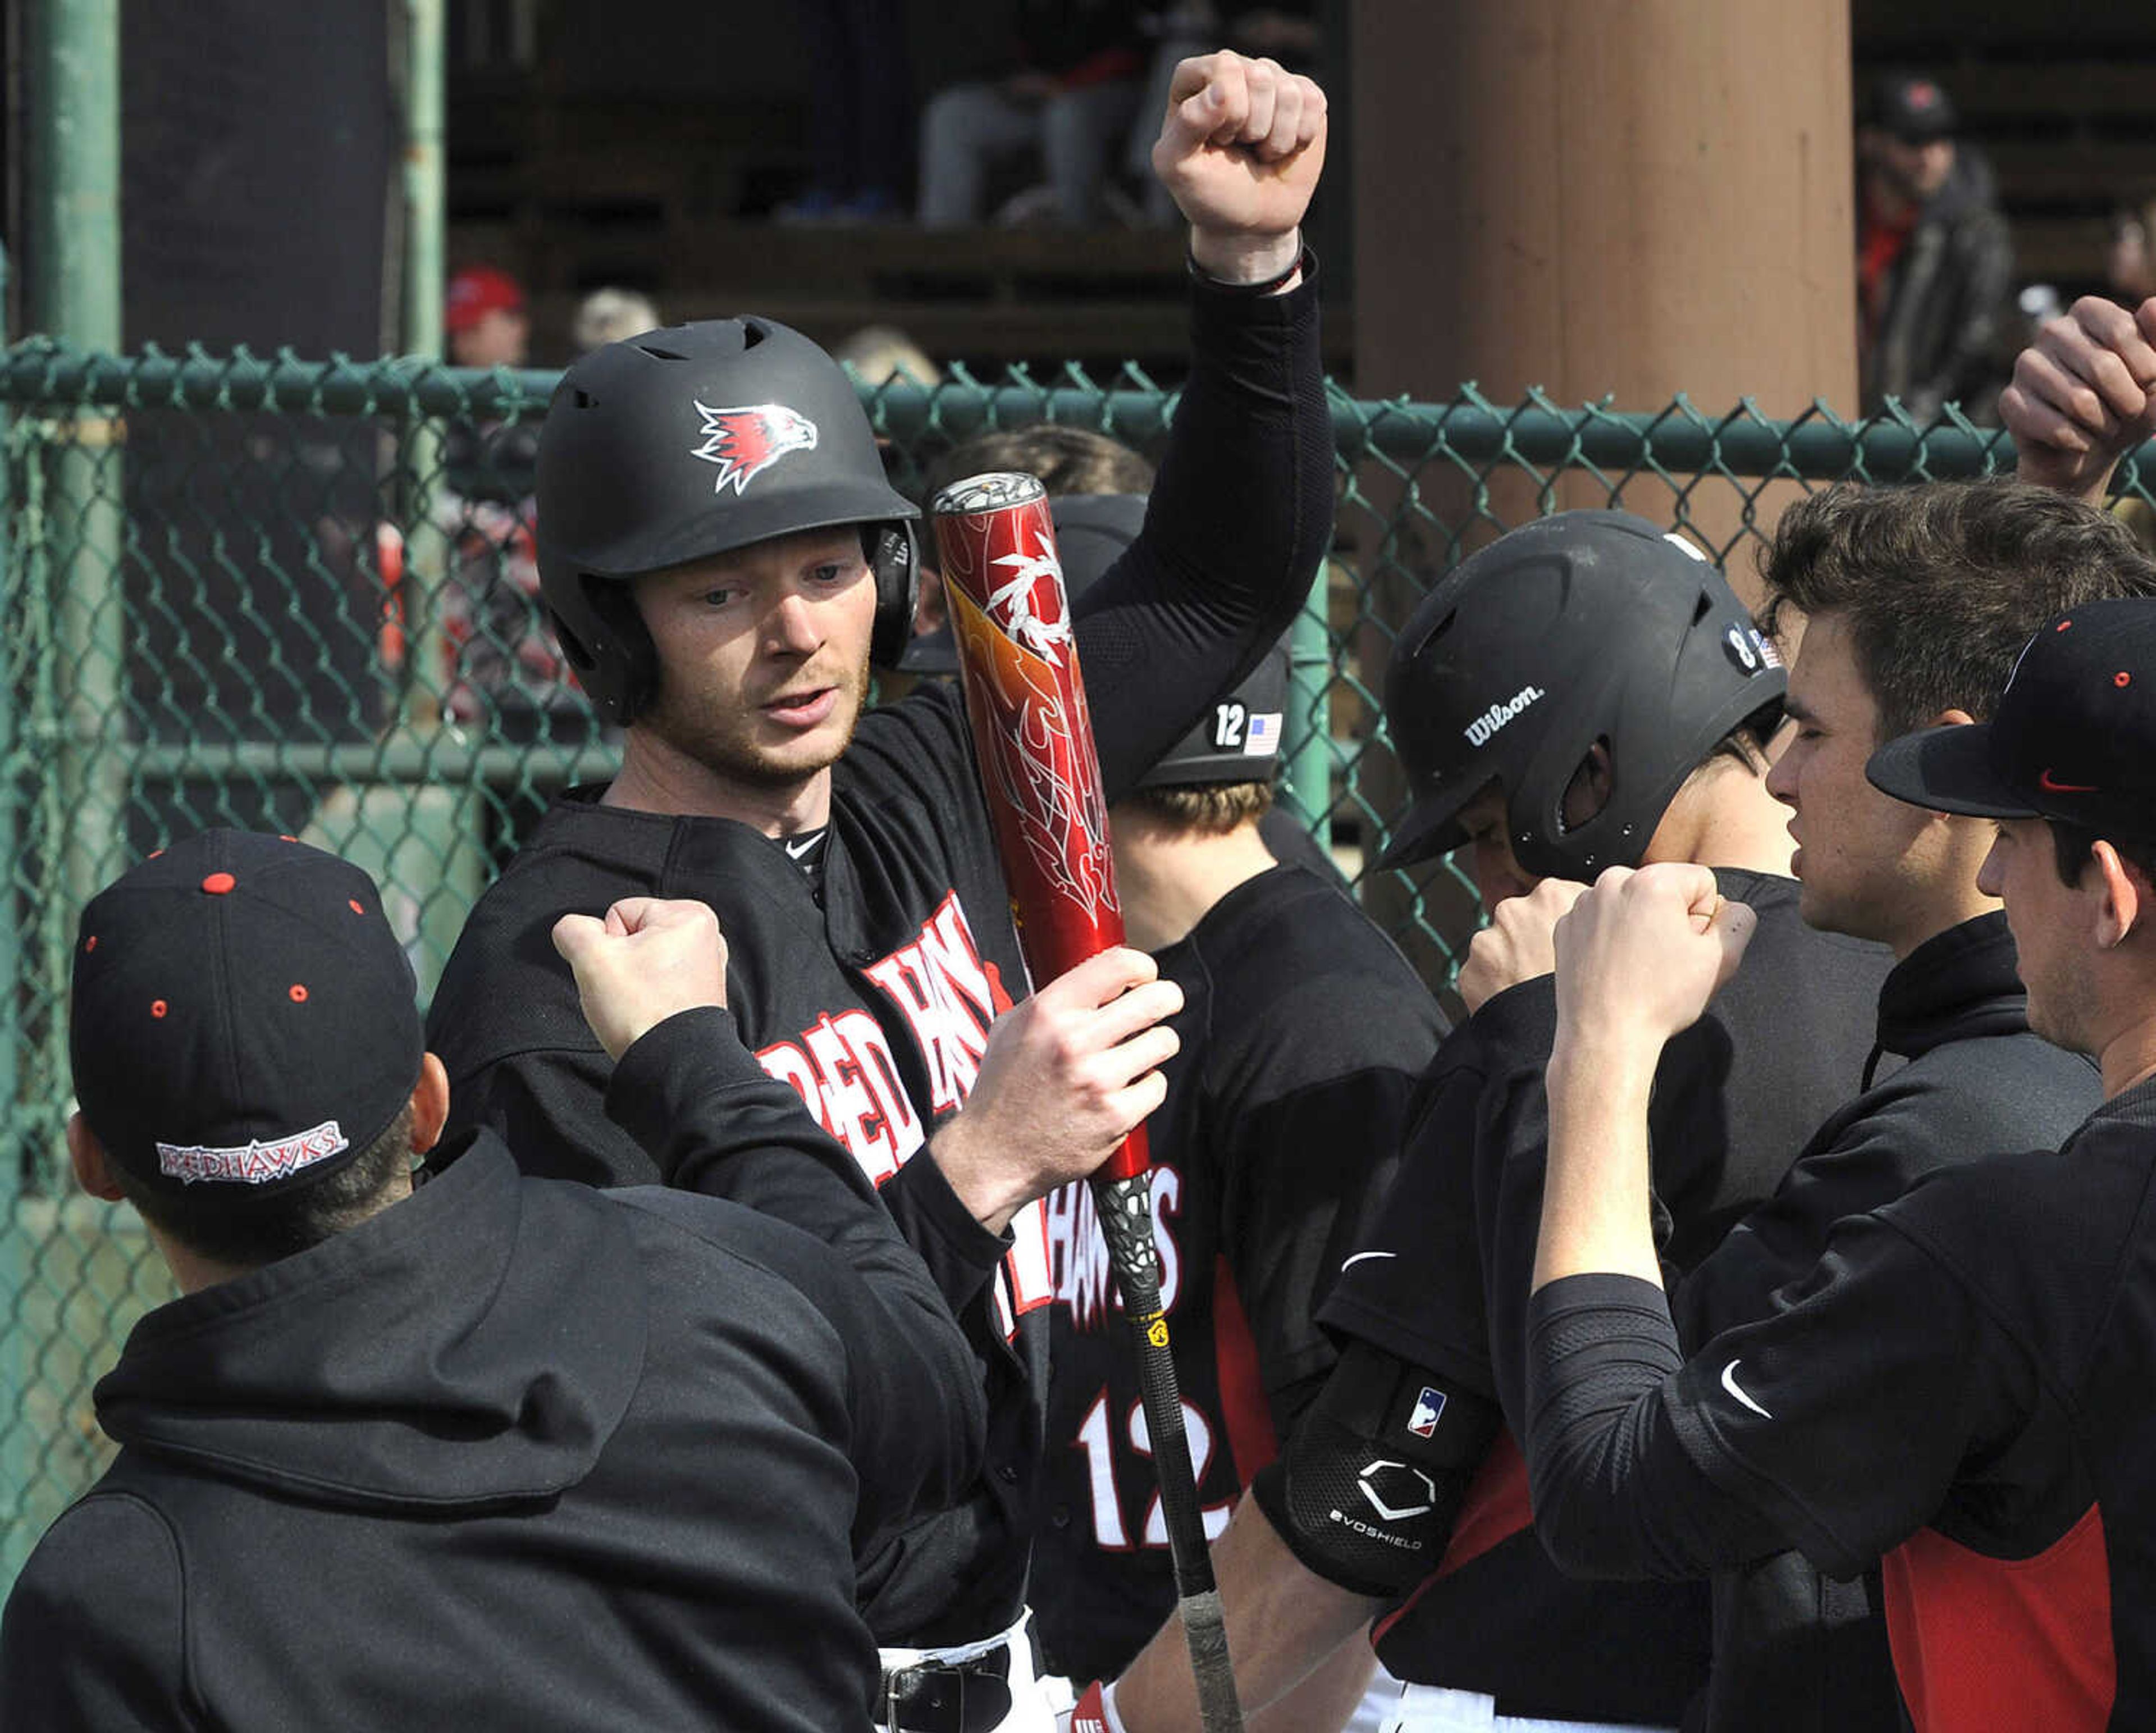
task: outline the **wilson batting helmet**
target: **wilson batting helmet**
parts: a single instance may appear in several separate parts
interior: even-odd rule
[[[1628,512],[1595,510],[1562,512],[1509,532],[1446,574],[1418,606],[1396,644],[1388,673],[1384,707],[1389,733],[1409,777],[1414,800],[1378,864],[1390,867],[1428,858],[1465,843],[1457,814],[1494,779],[1503,787],[1512,851],[1527,872],[1588,881],[1609,865],[1634,865],[1684,779],[1739,724],[1755,720],[1763,738],[1778,720],[1787,681],[1779,658],[1716,568],[1687,543]],[[1599,742],[1609,753],[1610,793],[1599,812],[1568,827],[1562,807],[1570,780]]]
[[[916,507],[890,486],[853,383],[818,345],[772,320],[747,317],[663,328],[604,347],[574,363],[555,389],[541,433],[536,492],[537,554],[543,594],[561,646],[598,709],[612,721],[630,722],[655,694],[658,662],[624,579],[796,532],[860,523],[877,590],[871,660],[893,664],[910,635],[917,572]]]

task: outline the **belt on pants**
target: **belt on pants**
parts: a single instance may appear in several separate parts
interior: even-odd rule
[[[978,1643],[923,1651],[884,1650],[878,1700],[879,1725],[887,1733],[993,1733],[1010,1717],[1014,1700],[1010,1683],[1014,1642],[1029,1642],[1024,1617],[1010,1630]]]

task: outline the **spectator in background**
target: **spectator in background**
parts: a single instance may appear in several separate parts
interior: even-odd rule
[[[583,738],[590,718],[546,625],[540,602],[531,505],[536,465],[537,419],[509,422],[464,416],[444,424],[443,486],[433,495],[433,519],[450,545],[451,573],[439,602],[444,636],[444,709],[449,716],[510,741]],[[496,268],[477,265],[456,272],[448,285],[443,323],[451,363],[466,368],[520,368],[528,358],[529,323],[523,291],[515,279]]]
[[[530,327],[524,291],[515,278],[494,266],[473,265],[456,272],[447,284],[443,325],[449,360],[454,366],[475,368],[522,367],[527,360]]]
[[[863,384],[877,388],[900,378],[928,388],[942,383],[942,372],[922,348],[904,331],[892,325],[874,324],[857,329],[829,350],[833,358],[850,369]]]
[[[891,220],[900,215],[914,127],[912,91],[901,0],[816,0],[798,8],[814,71],[809,85],[812,180],[800,197],[778,207],[773,214],[782,224],[860,223]]]
[[[524,291],[516,278],[493,266],[473,265],[457,271],[447,284],[442,322],[448,361],[453,367],[483,369],[524,368],[528,363],[530,324]],[[450,486],[463,498],[509,503],[529,495],[536,470],[536,435],[534,429],[459,417],[446,424],[444,462]]]
[[[988,167],[994,160],[1030,150],[1039,152],[1046,174],[1045,187],[1006,206],[1014,219],[1039,211],[1060,224],[1085,227],[1099,220],[1102,183],[1139,109],[1147,53],[1137,7],[1123,0],[1019,0],[1014,8],[1024,64],[1000,80],[963,83],[945,89],[930,101],[922,121],[919,220],[931,229],[960,226],[983,220]]]
[[[660,327],[663,321],[658,308],[649,296],[630,289],[607,285],[589,292],[579,304],[572,322],[572,340],[579,355]]]
[[[1996,208],[1994,177],[1979,150],[1956,138],[1957,116],[1944,90],[1929,77],[1894,74],[1878,81],[1858,137],[1859,176],[1858,286],[1861,406],[1868,415],[1894,397],[1917,423],[1928,422],[1950,401],[1974,419],[1990,420],[2005,379],[2012,247],[2005,219]]]

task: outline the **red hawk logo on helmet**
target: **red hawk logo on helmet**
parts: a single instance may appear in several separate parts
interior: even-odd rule
[[[752,480],[789,452],[815,448],[819,439],[817,425],[792,409],[778,404],[716,409],[697,401],[694,404],[703,418],[704,442],[690,454],[718,467],[714,492],[722,492],[731,485],[738,496]]]

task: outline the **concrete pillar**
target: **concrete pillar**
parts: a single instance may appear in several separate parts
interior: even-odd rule
[[[1846,0],[1368,0],[1353,8],[1358,390],[1367,395],[1447,396],[1465,378],[1506,403],[1537,384],[1566,404],[1611,393],[1624,409],[1657,408],[1680,390],[1716,410],[1750,395],[1769,414],[1794,414],[1817,395],[1851,413],[1856,392],[1850,45]]]

